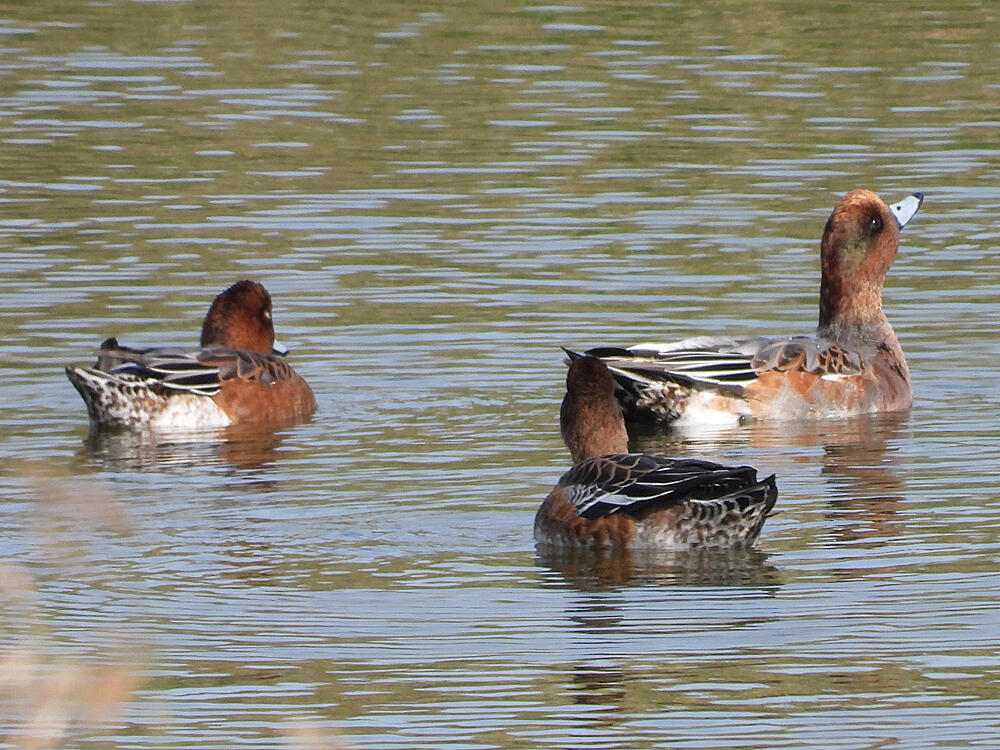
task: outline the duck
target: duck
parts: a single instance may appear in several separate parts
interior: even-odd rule
[[[899,234],[922,205],[924,194],[916,192],[889,206],[871,189],[852,190],[840,200],[826,222],[820,245],[821,273],[818,326],[814,335],[741,338],[698,336],[670,343],[644,343],[625,348],[599,347],[580,353],[566,349],[569,363],[585,354],[603,359],[619,384],[616,392],[628,421],[663,425],[732,424],[761,419],[793,419],[839,417],[908,410],[913,402],[910,370],[898,339],[883,310],[882,288],[898,248]]]
[[[71,365],[64,368],[68,378],[84,400],[91,423],[96,426],[147,427],[158,429],[187,429],[220,428],[238,424],[287,423],[305,419],[316,410],[316,399],[308,383],[283,359],[288,350],[275,341],[271,296],[261,283],[242,279],[216,296],[203,321],[199,351],[187,352],[166,348],[132,348],[120,345],[116,337],[106,338],[97,351],[97,363],[91,367]]]
[[[660,457],[628,451],[628,435],[622,410],[615,397],[615,378],[601,359],[583,355],[570,362],[560,414],[560,429],[575,465],[563,474],[536,512],[533,537],[542,548],[573,549],[683,550],[721,548],[747,548],[755,542],[778,497],[775,475],[760,480],[752,466],[729,466],[701,459]]]

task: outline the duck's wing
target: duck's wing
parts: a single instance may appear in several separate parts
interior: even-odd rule
[[[560,478],[559,485],[565,488],[569,499],[582,518],[596,519],[618,512],[639,515],[669,506],[692,502],[706,502],[729,504],[742,510],[748,506],[764,503],[773,506],[777,493],[773,476],[758,482],[756,469],[748,466],[733,467],[695,459],[670,459],[638,454],[623,454],[591,458],[577,464]]]
[[[862,353],[825,340],[802,336],[796,336],[771,342],[756,352],[751,361],[751,365],[757,373],[772,371],[799,371],[806,372],[826,378],[834,378],[860,374],[866,361]]]
[[[97,362],[93,368],[83,368],[90,374],[119,382],[124,385],[137,384],[163,391],[189,392],[197,395],[212,396],[220,390],[220,372],[219,367],[199,361],[198,355],[167,348],[137,348],[121,346],[115,338],[109,338],[103,342],[97,352]]]
[[[294,375],[294,371],[281,356],[263,353],[219,348],[202,349],[197,355],[198,362],[207,369],[217,369],[220,382],[232,379],[250,380],[272,385]]]
[[[122,381],[140,382],[149,387],[206,396],[216,396],[225,381],[233,379],[255,381],[270,385],[291,376],[294,371],[280,357],[269,354],[221,348],[206,348],[194,353],[186,353],[171,349],[155,348],[142,349],[120,346],[114,338],[105,341],[98,351],[97,371]]]
[[[824,377],[836,377],[858,374],[865,363],[862,354],[826,340],[805,336],[795,336],[779,339],[758,338],[734,340],[698,337],[668,344],[647,343],[627,348],[594,348],[585,353],[598,357],[622,380],[631,380],[646,386],[654,386],[658,383],[670,382],[696,389],[708,389],[731,395],[739,395],[764,372],[800,370]],[[582,355],[566,350],[572,360]]]
[[[667,344],[648,343],[626,348],[601,347],[589,350],[585,354],[601,358],[615,375],[650,385],[667,381],[694,388],[715,390],[734,395],[740,394],[743,388],[757,378],[757,372],[752,363],[755,354],[768,341],[764,339],[732,340],[701,337]],[[580,357],[578,353],[566,350],[571,360]]]

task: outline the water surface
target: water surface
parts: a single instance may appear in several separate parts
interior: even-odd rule
[[[921,0],[885,13],[864,4],[626,3],[376,3],[46,2],[9,5],[0,24],[0,355],[0,535],[3,648],[0,746],[217,748],[345,745],[360,748],[994,747],[999,741],[997,410],[1000,307],[998,97],[1000,20],[990,3],[946,7]],[[559,348],[665,340],[701,333],[808,333],[816,321],[819,233],[838,197],[862,185],[893,199],[920,190],[926,203],[905,230],[884,296],[915,376],[915,408],[908,414],[854,420],[634,435],[636,449],[751,464],[779,475],[779,510],[749,553],[567,557],[536,552],[530,532],[534,509],[569,462],[556,428],[564,371]],[[319,397],[312,421],[273,433],[89,434],[84,406],[61,372],[111,334],[127,343],[193,346],[206,306],[223,287],[250,276],[273,292],[278,334]]]

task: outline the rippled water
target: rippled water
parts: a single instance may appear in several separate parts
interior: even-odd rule
[[[109,747],[635,748],[656,747],[996,747],[1000,742],[998,387],[1000,152],[1000,20],[993,5],[741,3],[655,4],[373,3],[57,2],[9,5],[0,22],[0,354],[0,596],[0,746]],[[569,461],[556,429],[564,368],[559,347],[634,343],[711,332],[808,333],[816,318],[819,233],[838,196],[862,185],[894,198],[919,189],[928,197],[902,236],[885,303],[912,365],[916,395],[911,414],[841,422],[753,425],[735,430],[636,434],[636,449],[751,463],[779,476],[779,507],[752,553],[566,557],[537,554],[530,534],[534,509]],[[84,406],[61,372],[109,334],[133,344],[193,345],[208,301],[241,277],[260,279],[274,295],[277,331],[321,403],[312,422],[275,433],[89,434]]]

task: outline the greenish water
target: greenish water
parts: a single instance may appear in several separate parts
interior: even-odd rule
[[[627,3],[401,3],[43,2],[3,6],[0,41],[0,747],[684,748],[992,747],[1000,743],[998,400],[1000,149],[1000,19],[993,4]],[[912,413],[859,421],[752,425],[738,430],[636,434],[640,450],[750,463],[779,476],[779,507],[752,554],[567,559],[536,554],[531,534],[533,511],[569,461],[556,427],[564,373],[559,346],[626,344],[706,333],[806,333],[816,322],[819,235],[832,205],[853,187],[871,187],[889,199],[922,190],[926,202],[905,231],[884,295],[916,382]],[[84,406],[61,372],[111,334],[128,343],[191,346],[213,295],[244,276],[262,281],[274,295],[276,329],[320,401],[312,422],[274,434],[89,435]]]

